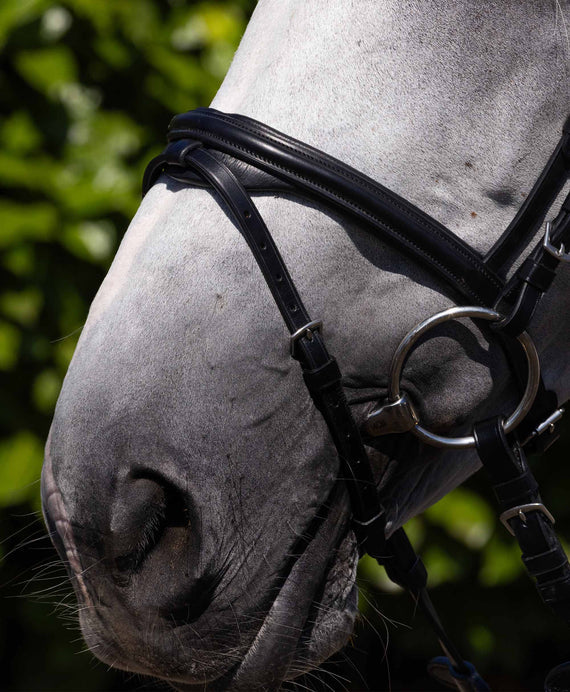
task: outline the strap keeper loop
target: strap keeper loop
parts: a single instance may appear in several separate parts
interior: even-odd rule
[[[505,482],[493,485],[493,490],[500,507],[506,512],[510,510],[514,506],[528,505],[530,500],[533,500],[538,495],[538,484],[529,469],[528,469],[526,472],[516,477]]]
[[[310,393],[313,398],[320,397],[323,391],[338,384],[341,380],[341,372],[335,359],[332,356],[329,361],[317,369],[303,371],[303,378]]]
[[[522,560],[529,574],[536,578],[551,574],[562,568],[568,563],[566,555],[560,546],[556,546],[550,550],[537,555],[523,556]]]
[[[518,270],[517,275],[520,280],[533,286],[542,293],[545,293],[550,287],[556,275],[556,269],[547,266],[539,260],[538,262],[532,258],[527,258]]]
[[[414,550],[403,528],[398,528],[387,541],[388,548],[391,553],[388,559],[383,562],[386,571],[390,579],[394,582],[414,593],[416,593],[425,588],[427,583],[427,572],[423,562]]]

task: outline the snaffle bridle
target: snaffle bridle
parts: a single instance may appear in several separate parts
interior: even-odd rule
[[[543,504],[523,450],[543,451],[558,438],[557,428],[563,412],[555,393],[546,389],[541,379],[537,352],[526,330],[544,293],[550,288],[560,263],[570,261],[563,244],[570,241],[570,193],[555,218],[547,223],[543,239],[533,248],[510,279],[505,279],[509,268],[533,238],[570,175],[570,117],[564,125],[561,139],[518,213],[488,253],[484,257],[442,225],[404,199],[344,163],[248,117],[202,108],[176,116],[170,124],[166,150],[149,164],[144,175],[143,195],[163,173],[189,185],[209,187],[219,194],[254,255],[290,333],[291,354],[301,365],[304,381],[334,440],[350,497],[354,527],[361,549],[384,566],[390,578],[407,589],[427,614],[446,655],[431,662],[431,672],[442,681],[464,691],[489,689],[471,664],[463,660],[445,632],[426,592],[427,573],[402,528],[385,538],[385,516],[362,437],[409,432],[438,447],[475,447],[489,475],[500,509],[500,519],[519,542],[524,563],[543,600],[570,624],[570,565],[553,529],[554,519]],[[275,244],[249,193],[269,190],[301,194],[361,221],[365,227],[435,272],[468,306],[449,309],[425,320],[404,337],[393,358],[386,404],[370,413],[362,431],[357,426],[344,393],[338,365],[325,346],[322,322],[310,318]],[[476,423],[471,436],[456,438],[441,437],[423,428],[411,401],[400,391],[399,378],[409,351],[420,337],[434,325],[461,317],[486,320],[511,355],[517,380],[527,380],[520,403],[505,421],[501,415]]]

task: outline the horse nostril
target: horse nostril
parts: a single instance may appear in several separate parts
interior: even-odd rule
[[[119,572],[134,572],[159,540],[165,526],[168,512],[168,493],[165,486],[153,479],[152,478],[129,478],[120,485],[112,507],[110,529],[110,554]]]

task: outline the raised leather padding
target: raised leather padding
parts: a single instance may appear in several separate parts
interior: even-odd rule
[[[284,134],[245,116],[229,115],[210,109],[198,109],[176,116],[171,123],[168,136],[170,143],[182,139],[198,140],[206,146],[255,167],[288,184],[310,197],[334,206],[358,219],[385,240],[391,241],[410,256],[426,265],[473,304],[493,305],[503,287],[501,279],[484,264],[482,256],[441,224],[398,195],[344,163]],[[240,168],[230,164],[233,173],[240,176]],[[261,185],[270,185],[270,180],[263,180]],[[260,179],[253,176],[253,181],[259,184]]]

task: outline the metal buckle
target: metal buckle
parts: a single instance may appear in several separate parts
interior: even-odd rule
[[[525,512],[531,512],[538,511],[545,515],[554,526],[555,522],[555,519],[545,506],[541,503],[531,503],[529,504],[520,505],[507,510],[500,515],[500,520],[511,535],[515,536],[515,533],[512,528],[508,523],[508,520],[514,517],[518,517],[524,523],[526,523],[526,517]]]
[[[305,336],[310,341],[312,341],[314,332],[317,331],[322,334],[323,328],[323,324],[321,320],[313,320],[294,332],[290,337],[290,348],[291,356],[295,358],[295,349],[297,341]]]
[[[563,407],[557,409],[534,429],[524,440],[520,445],[524,446],[533,439],[541,435],[548,430],[549,434],[554,432],[556,423],[562,418],[565,411]]]
[[[550,221],[546,223],[545,232],[543,240],[543,246],[544,250],[557,259],[557,260],[568,263],[570,262],[570,253],[566,253],[565,247],[562,242],[559,249],[553,246],[551,242],[550,235],[552,227],[552,222]]]

